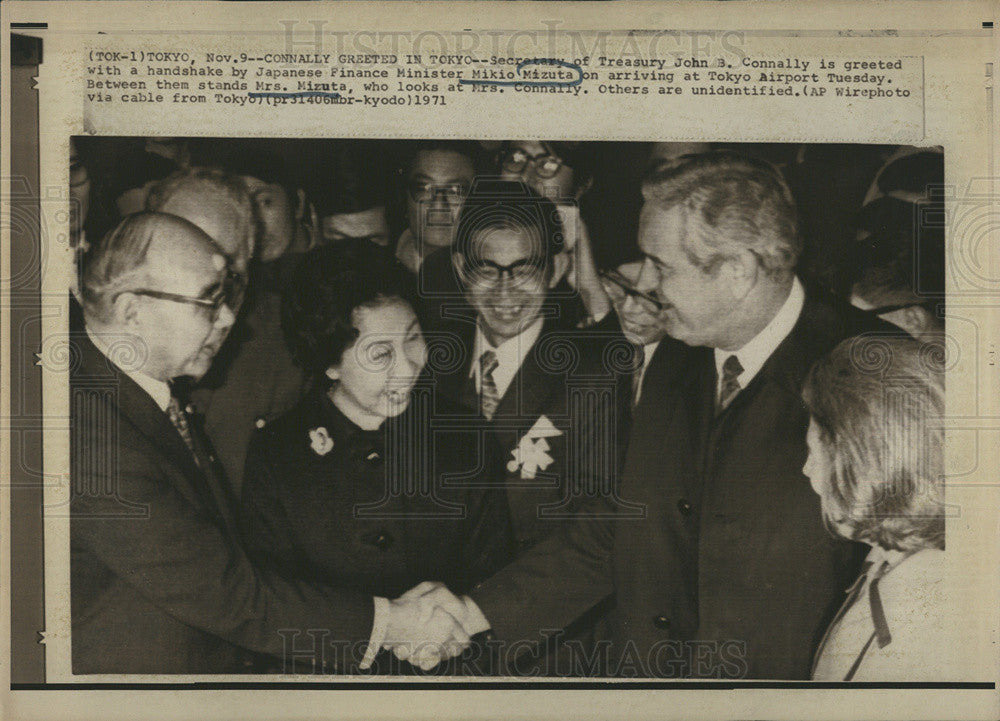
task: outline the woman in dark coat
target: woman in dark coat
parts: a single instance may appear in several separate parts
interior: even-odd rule
[[[248,451],[243,498],[249,551],[254,559],[294,578],[340,584],[391,600],[424,580],[441,580],[458,594],[502,566],[509,558],[509,524],[502,490],[490,475],[499,463],[478,429],[448,423],[449,412],[422,373],[428,349],[411,304],[402,295],[399,277],[377,248],[365,243],[346,243],[314,250],[306,256],[284,299],[282,324],[295,357],[317,380],[315,389],[293,409],[257,432]],[[410,668],[383,651],[373,667],[376,673],[408,673]],[[323,666],[327,672],[355,672],[358,653],[342,664],[326,658]]]

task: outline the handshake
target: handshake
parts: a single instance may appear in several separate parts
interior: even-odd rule
[[[386,627],[382,648],[390,649],[396,657],[424,670],[431,670],[442,661],[460,655],[469,646],[471,636],[489,629],[490,625],[476,604],[468,596],[456,597],[443,583],[426,581],[414,587],[396,599],[390,601]]]

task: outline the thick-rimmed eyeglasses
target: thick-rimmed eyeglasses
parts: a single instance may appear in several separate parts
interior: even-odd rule
[[[244,277],[234,271],[228,271],[222,283],[208,297],[196,297],[153,289],[133,289],[121,291],[115,295],[114,299],[123,294],[127,293],[180,303],[198,306],[207,310],[209,318],[213,323],[217,321],[224,305],[229,307],[231,311],[235,312],[242,300],[246,285],[246,281]]]
[[[469,194],[470,186],[463,183],[437,184],[416,180],[407,182],[407,194],[413,202],[425,202],[440,199],[450,202],[460,202]]]
[[[546,151],[537,155],[531,155],[519,148],[511,148],[501,158],[501,167],[506,173],[521,174],[530,162],[533,165],[537,176],[545,179],[554,177],[559,172],[563,165],[563,160],[546,147]]]
[[[509,277],[512,283],[526,282],[536,278],[541,274],[543,267],[542,263],[536,259],[530,258],[524,258],[507,265],[502,265],[489,260],[483,259],[475,263],[465,263],[466,273],[470,278],[483,283],[493,285],[499,284],[505,276]]]
[[[601,270],[600,277],[620,289],[624,294],[632,297],[646,305],[652,310],[660,312],[669,307],[669,305],[650,294],[640,290],[624,276],[616,271],[610,270]]]

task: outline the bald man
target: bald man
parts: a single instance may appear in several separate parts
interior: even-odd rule
[[[250,438],[255,430],[294,406],[307,388],[307,375],[295,365],[285,342],[280,323],[280,295],[265,283],[266,272],[250,272],[251,260],[257,248],[257,229],[265,226],[246,183],[236,175],[218,168],[192,167],[173,174],[152,189],[146,204],[149,209],[182,217],[197,226],[211,237],[226,255],[232,268],[245,280],[252,274],[253,284],[243,308],[244,293],[234,299],[234,310],[239,314],[236,328],[219,355],[210,374],[192,393],[193,406],[204,415],[206,430],[214,445],[231,491],[238,497],[241,492],[245,461]],[[262,271],[267,264],[257,264]]]
[[[233,673],[253,671],[259,653],[290,660],[291,639],[321,628],[333,644],[329,650],[318,640],[315,650],[328,670],[352,670],[366,653],[374,614],[373,597],[358,592],[292,583],[254,568],[243,552],[233,502],[199,422],[187,410],[178,392],[180,376],[196,380],[206,372],[233,325],[233,272],[221,250],[204,231],[179,216],[143,212],[126,219],[88,253],[81,286],[85,331],[72,337],[76,362],[71,372],[71,529],[72,661],[74,673]],[[394,606],[393,612],[415,622],[421,612],[416,601],[410,607]]]

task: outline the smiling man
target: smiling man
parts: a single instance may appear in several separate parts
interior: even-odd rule
[[[550,292],[554,256],[560,251],[562,235],[559,216],[553,204],[520,181],[479,180],[467,198],[458,219],[451,260],[466,296],[465,315],[446,328],[443,336],[428,335],[430,364],[444,394],[468,409],[471,424],[479,425],[501,447],[506,498],[519,554],[524,553],[571,521],[583,503],[598,498],[615,505],[618,464],[626,442],[622,434],[628,409],[629,379],[627,363],[631,347],[617,330],[606,332],[579,329],[560,314],[561,304]],[[435,351],[436,338],[460,339],[462,353],[448,369],[433,368],[444,357]],[[581,643],[589,642],[587,630],[604,609],[597,608],[568,635]],[[627,358],[620,364],[606,362],[616,351]],[[561,668],[571,668],[568,661],[560,660]]]
[[[698,155],[651,173],[644,182],[639,242],[644,258],[635,290],[655,302],[657,323],[670,335],[659,343],[648,369],[634,419],[622,477],[621,497],[643,505],[643,519],[593,519],[581,513],[563,532],[543,542],[471,593],[466,629],[471,635],[491,626],[496,639],[516,647],[568,623],[600,599],[613,596],[612,644],[604,661],[610,674],[676,677],[808,679],[813,651],[861,561],[857,544],[833,539],[824,528],[818,503],[803,473],[808,415],[800,400],[801,382],[810,366],[843,339],[869,329],[892,333],[890,327],[843,304],[835,306],[806,294],[794,271],[801,247],[792,197],[781,175],[769,164],[730,153]]]

